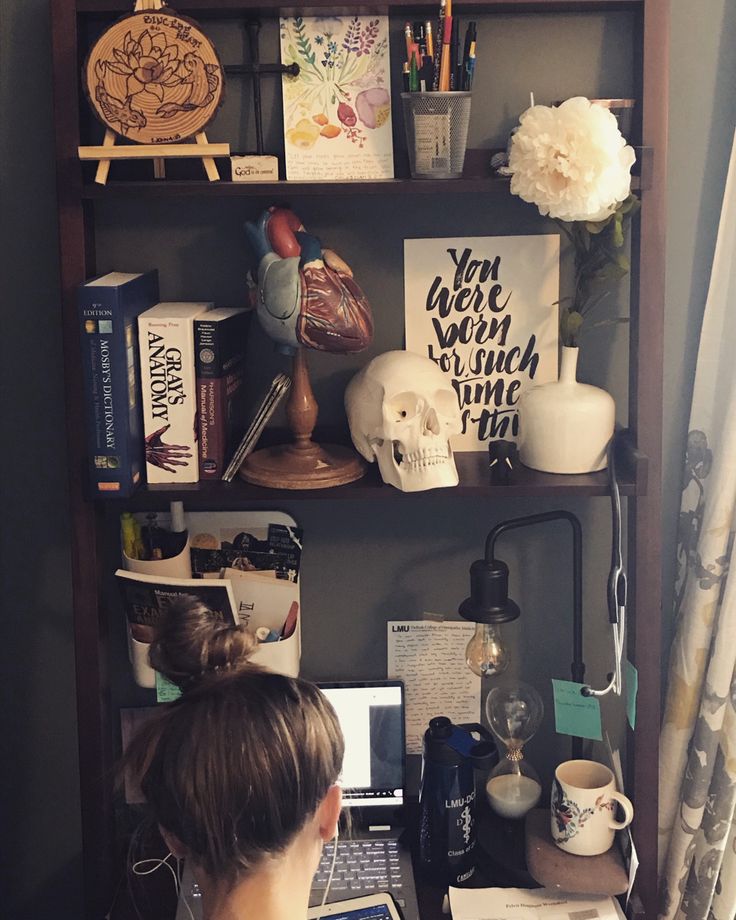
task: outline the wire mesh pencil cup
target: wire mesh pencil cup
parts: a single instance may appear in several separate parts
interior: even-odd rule
[[[463,172],[470,116],[471,92],[450,91],[446,92],[406,92],[401,94],[410,168],[411,178],[442,179],[460,178]]]

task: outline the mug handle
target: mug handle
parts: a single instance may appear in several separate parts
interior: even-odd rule
[[[621,823],[614,820],[609,821],[608,828],[616,830],[621,830],[625,828],[632,822],[634,814],[634,809],[630,800],[624,795],[615,790],[610,793],[610,799],[619,803],[622,807],[624,811],[624,819]]]

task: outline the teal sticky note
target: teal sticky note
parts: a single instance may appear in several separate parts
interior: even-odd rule
[[[627,659],[624,663],[627,718],[631,729],[635,730],[638,686],[638,672],[635,666]]]
[[[568,681],[552,679],[553,689],[556,729],[557,733],[595,740],[602,741],[602,731],[600,707],[598,699],[594,697],[585,697],[580,694],[584,685]]]
[[[178,699],[181,695],[181,690],[175,685],[158,672],[156,672],[156,691],[158,703],[170,702]]]

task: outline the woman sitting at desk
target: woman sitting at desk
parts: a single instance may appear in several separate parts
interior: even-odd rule
[[[204,920],[299,920],[306,917],[309,892],[324,843],[335,836],[341,805],[341,789],[335,784],[342,767],[344,743],[335,712],[320,691],[309,682],[271,673],[247,661],[255,640],[243,629],[216,622],[212,613],[195,598],[171,608],[150,651],[152,666],[184,690],[180,699],[166,706],[136,734],[125,756],[125,768],[138,780],[172,854],[190,860],[201,889]]]

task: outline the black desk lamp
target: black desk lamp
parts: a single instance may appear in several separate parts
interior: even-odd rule
[[[508,595],[508,565],[495,557],[495,544],[497,539],[507,531],[558,520],[568,521],[572,529],[573,543],[572,567],[573,587],[573,658],[571,670],[573,682],[582,683],[585,671],[583,659],[582,582],[582,529],[578,518],[572,513],[560,510],[526,516],[499,523],[487,536],[484,559],[475,561],[470,568],[471,594],[460,605],[459,612],[462,617],[477,624],[475,635],[468,644],[466,655],[468,667],[481,676],[494,676],[506,669],[508,656],[501,637],[500,624],[518,619],[521,610]],[[574,756],[580,756],[581,739],[575,739]]]

